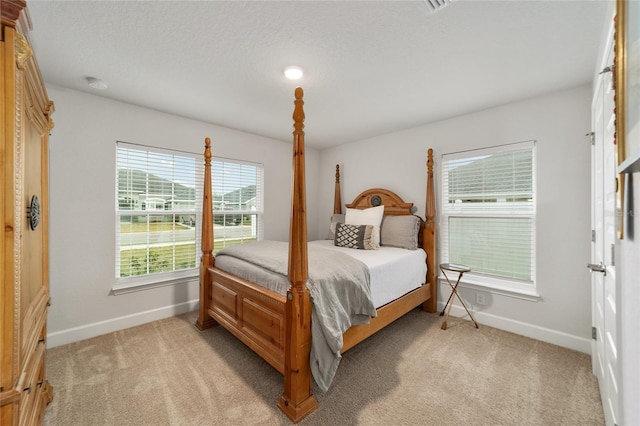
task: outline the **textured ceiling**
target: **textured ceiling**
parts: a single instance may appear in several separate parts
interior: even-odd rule
[[[456,0],[434,15],[423,1],[41,1],[27,1],[34,29],[30,38],[46,82],[190,118],[283,140],[291,141],[294,86],[299,85],[305,89],[306,143],[319,149],[390,132],[589,82],[594,74],[609,1]],[[297,83],[286,80],[281,72],[287,65],[299,65],[306,73]],[[104,79],[109,83],[108,91],[96,91],[85,84],[88,75]]]

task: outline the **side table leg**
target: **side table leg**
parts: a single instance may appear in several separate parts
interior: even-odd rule
[[[451,309],[453,305],[453,300],[450,301],[452,302],[448,304],[448,308],[443,322],[441,328],[442,330],[446,330],[447,328],[447,324],[448,318],[450,314]],[[452,287],[452,294],[451,294],[453,297],[453,294],[457,294],[456,288]],[[450,299],[452,299],[451,296]],[[447,308],[446,306],[445,309]]]
[[[467,306],[463,299],[462,299],[456,291],[456,295],[460,301],[470,318],[473,322],[476,328],[479,328],[479,326],[475,320],[473,316]]]
[[[439,315],[442,316],[444,315],[447,308],[452,299],[453,295],[453,292],[452,292],[449,297],[443,309],[440,313]]]

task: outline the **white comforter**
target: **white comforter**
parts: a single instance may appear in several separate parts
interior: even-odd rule
[[[426,254],[423,249],[413,250],[383,246],[376,250],[358,250],[349,248],[335,247],[332,240],[309,241],[309,245],[316,245],[340,251],[349,255],[366,264],[369,269],[370,277],[371,298],[376,309],[419,287],[426,282]]]

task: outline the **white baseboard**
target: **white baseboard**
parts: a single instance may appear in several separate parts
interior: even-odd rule
[[[50,348],[86,339],[151,322],[157,320],[183,314],[197,309],[199,300],[190,301],[111,319],[68,329],[47,334],[47,347]],[[481,324],[546,342],[585,353],[591,354],[591,340],[550,329],[486,313],[477,311],[472,313],[476,320]],[[467,315],[462,307],[454,304],[450,314],[459,318]],[[438,302],[438,312],[444,308],[444,303]]]
[[[71,343],[143,324],[193,311],[198,308],[198,299],[189,301],[120,317],[76,327],[50,333],[47,334],[47,349],[66,344]]]
[[[581,352],[591,355],[591,340],[562,332],[511,319],[498,316],[482,312],[472,311],[475,319],[481,325],[485,325],[524,336]],[[468,316],[465,310],[460,306],[455,303],[451,309],[451,316],[460,317]],[[438,311],[441,312],[444,307],[444,302],[438,302]]]

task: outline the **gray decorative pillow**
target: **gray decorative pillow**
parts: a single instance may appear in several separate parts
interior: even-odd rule
[[[371,225],[349,225],[341,223],[337,223],[334,241],[334,246],[358,249],[371,250],[376,249],[373,236],[373,231],[374,227]]]
[[[415,250],[418,248],[418,234],[420,226],[420,219],[414,215],[405,215],[397,216],[385,215],[383,218],[380,231],[381,235],[381,245]]]
[[[335,235],[336,225],[338,223],[345,223],[345,215],[343,214],[333,214],[331,217],[329,233],[328,234],[327,239],[332,240],[334,240]]]

